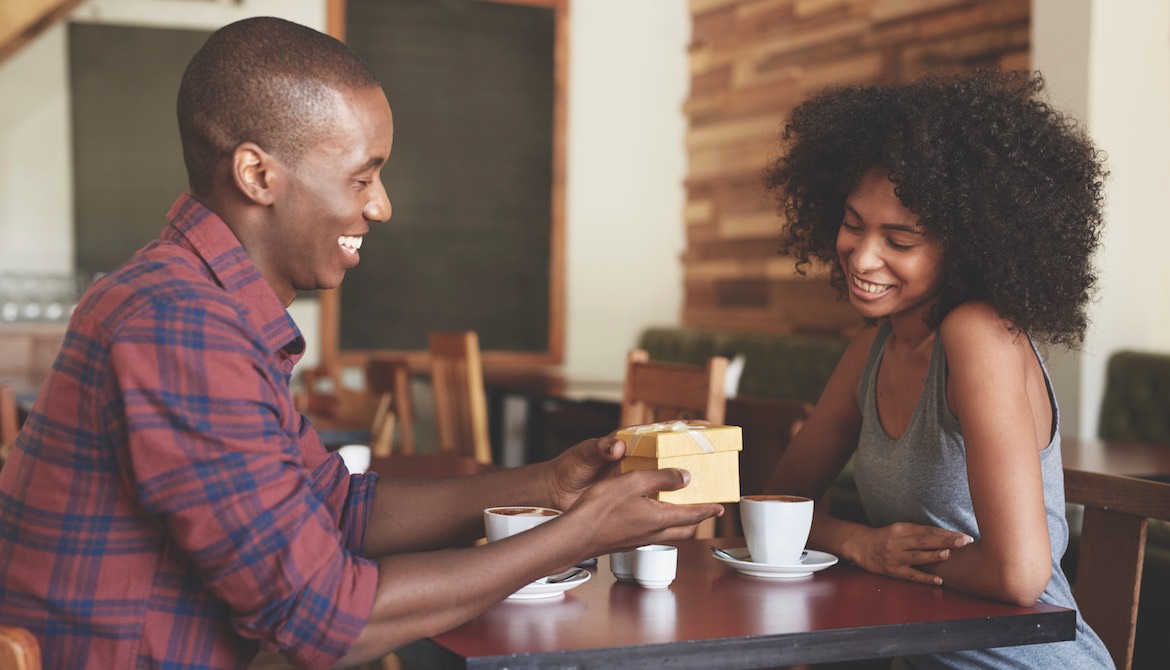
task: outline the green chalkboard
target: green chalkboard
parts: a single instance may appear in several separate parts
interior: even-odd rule
[[[157,238],[166,224],[166,215],[173,201],[188,188],[177,125],[175,105],[180,79],[188,61],[209,37],[210,31],[184,30],[70,23],[68,37],[74,166],[75,228],[75,260],[77,269],[93,272],[108,272],[128,259],[138,248]]]
[[[543,6],[474,0],[347,0],[346,42],[372,67],[384,86],[394,115],[394,146],[382,176],[393,206],[392,220],[374,228],[363,244],[361,265],[349,272],[339,292],[339,346],[341,353],[425,349],[429,330],[476,330],[484,352],[504,351],[541,356],[559,348],[559,313],[554,304],[554,185],[557,48],[558,2]]]

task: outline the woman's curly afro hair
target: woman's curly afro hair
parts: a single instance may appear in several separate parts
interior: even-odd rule
[[[966,75],[933,75],[905,85],[832,88],[797,107],[782,134],[783,154],[769,168],[766,186],[777,196],[785,222],[782,251],[794,256],[802,274],[815,259],[831,266],[831,284],[844,296],[846,280],[834,245],[844,214],[844,204],[869,168],[887,170],[903,205],[918,215],[923,226],[937,234],[944,248],[944,280],[939,301],[926,320],[935,329],[950,310],[969,300],[984,300],[1015,328],[1039,340],[1073,346],[1082,342],[1087,324],[1085,307],[1097,283],[1092,261],[1102,226],[1102,185],[1107,174],[1100,155],[1077,125],[1038,98],[1045,85],[1038,73],[980,71]]]

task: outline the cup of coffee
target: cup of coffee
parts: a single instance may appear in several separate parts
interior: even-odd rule
[[[748,549],[754,563],[778,565],[791,565],[798,564],[808,538],[811,526],[814,501],[808,498],[788,495],[753,495],[741,497],[739,508]]]
[[[484,521],[487,540],[492,542],[532,528],[553,519],[560,515],[561,511],[550,508],[520,505],[512,506],[491,507],[484,510]]]

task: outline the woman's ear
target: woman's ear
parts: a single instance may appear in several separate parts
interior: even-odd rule
[[[254,142],[244,142],[233,151],[231,164],[232,178],[236,186],[245,197],[257,204],[267,206],[272,204],[275,198],[274,188],[278,182],[279,165],[275,158],[266,152]]]

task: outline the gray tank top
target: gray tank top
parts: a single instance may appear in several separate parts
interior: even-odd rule
[[[880,423],[876,402],[876,377],[891,330],[888,322],[882,322],[872,347],[859,385],[859,406],[863,417],[855,464],[855,480],[864,508],[872,526],[879,527],[902,521],[936,526],[980,537],[968,486],[964,442],[957,417],[949,409],[946,394],[948,370],[941,337],[936,336],[923,390],[905,433],[898,439],[891,439]],[[1077,639],[1068,642],[987,649],[906,658],[913,668],[1002,668],[1070,670],[1114,667],[1103,643],[1077,614]],[[1051,442],[1039,453],[1043,480],[1043,490],[1052,556],[1052,578],[1039,601],[1068,608],[1076,608],[1068,581],[1059,564],[1070,538],[1066,518],[1059,430],[1054,430]],[[1032,343],[1045,377],[1055,425],[1059,425],[1059,410],[1043,360]]]

